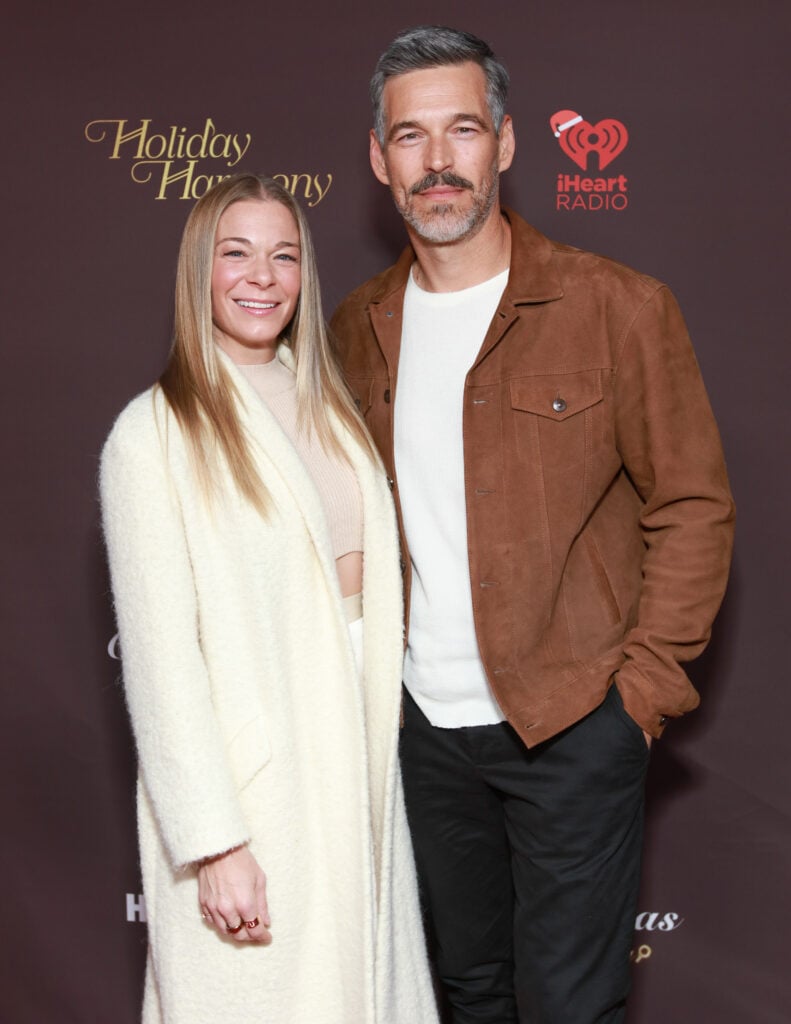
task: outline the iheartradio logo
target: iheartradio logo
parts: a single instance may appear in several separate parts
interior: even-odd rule
[[[595,152],[598,156],[598,170],[603,171],[626,147],[629,137],[627,129],[622,122],[611,118],[600,120],[594,125],[583,119],[582,115],[570,110],[562,110],[555,113],[550,119],[550,126],[562,149],[583,171],[587,171],[590,154]]]
[[[612,118],[601,119],[595,125],[584,119],[582,115],[572,110],[558,110],[549,119],[550,127],[562,150],[583,172],[590,172],[591,154],[596,153],[599,175],[621,154],[628,144],[629,134],[624,124]],[[623,174],[612,177],[589,177],[584,175],[559,173],[557,180],[556,209],[597,211],[602,210],[623,210],[628,206],[627,179]]]

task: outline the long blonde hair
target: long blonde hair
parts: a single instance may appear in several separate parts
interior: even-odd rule
[[[179,252],[176,277],[174,338],[166,367],[158,382],[184,434],[202,489],[209,499],[217,490],[218,454],[225,459],[238,490],[264,515],[268,505],[268,491],[256,468],[248,439],[237,410],[239,392],[217,353],[213,335],[211,284],[215,239],[219,219],[231,204],[248,199],[281,203],[292,213],[298,227],[301,253],[301,289],[295,313],[280,338],[294,353],[298,421],[302,429],[315,430],[324,448],[346,457],[329,419],[328,408],[375,462],[379,458],[335,361],[323,316],[315,254],[306,218],[291,194],[274,180],[251,174],[238,174],[220,182],[199,199],[186,221]]]

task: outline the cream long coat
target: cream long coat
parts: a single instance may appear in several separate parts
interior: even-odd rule
[[[149,933],[149,960],[143,1016],[144,1024],[220,1024],[229,1020],[273,1024],[435,1024],[437,1017],[427,965],[397,758],[402,647],[401,588],[394,514],[385,477],[345,434],[344,444],[352,459],[364,500],[364,679],[355,669],[324,513],[312,481],[287,437],[243,376],[227,363],[243,401],[240,411],[274,507],[266,521],[237,493],[226,473],[223,478],[225,497],[210,509],[199,493],[180,432],[160,393],[148,391],[131,402],[114,425],[101,459],[101,495],[127,696],[139,757],[139,834]],[[223,938],[200,919],[195,861],[246,842],[267,874],[273,941],[270,947]]]

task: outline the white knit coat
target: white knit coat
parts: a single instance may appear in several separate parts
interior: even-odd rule
[[[149,955],[143,1024],[220,1024],[231,1021],[284,1024],[435,1024],[437,1017],[427,964],[397,757],[402,652],[401,587],[394,513],[385,477],[345,432],[341,436],[357,473],[364,504],[364,675],[361,681],[355,667],[326,521],[317,491],[291,443],[243,375],[225,361],[243,401],[238,407],[273,507],[264,519],[236,490],[226,469],[221,470],[223,496],[210,508],[199,491],[180,430],[160,391],[148,391],[133,400],[116,421],[101,457],[101,497],[127,696],[139,757],[138,818],[143,880],[148,915]],[[200,918],[195,861],[246,842],[266,873],[273,942],[267,947],[223,937]]]

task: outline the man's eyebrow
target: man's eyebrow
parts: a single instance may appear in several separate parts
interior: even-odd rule
[[[471,122],[477,125],[482,131],[489,132],[492,128],[486,121],[476,114],[461,112],[453,115],[449,122],[449,126],[462,122]],[[394,124],[388,133],[387,140],[391,141],[400,131],[419,129],[423,127],[419,121],[404,120]]]
[[[471,121],[483,130],[487,132],[491,130],[490,124],[488,123],[478,115],[467,113],[460,113],[455,115],[451,123],[455,124],[461,121]]]
[[[393,137],[400,132],[406,130],[419,129],[421,126],[419,122],[415,121],[403,120],[404,121],[397,122],[392,126],[387,136],[388,141],[392,140]]]

